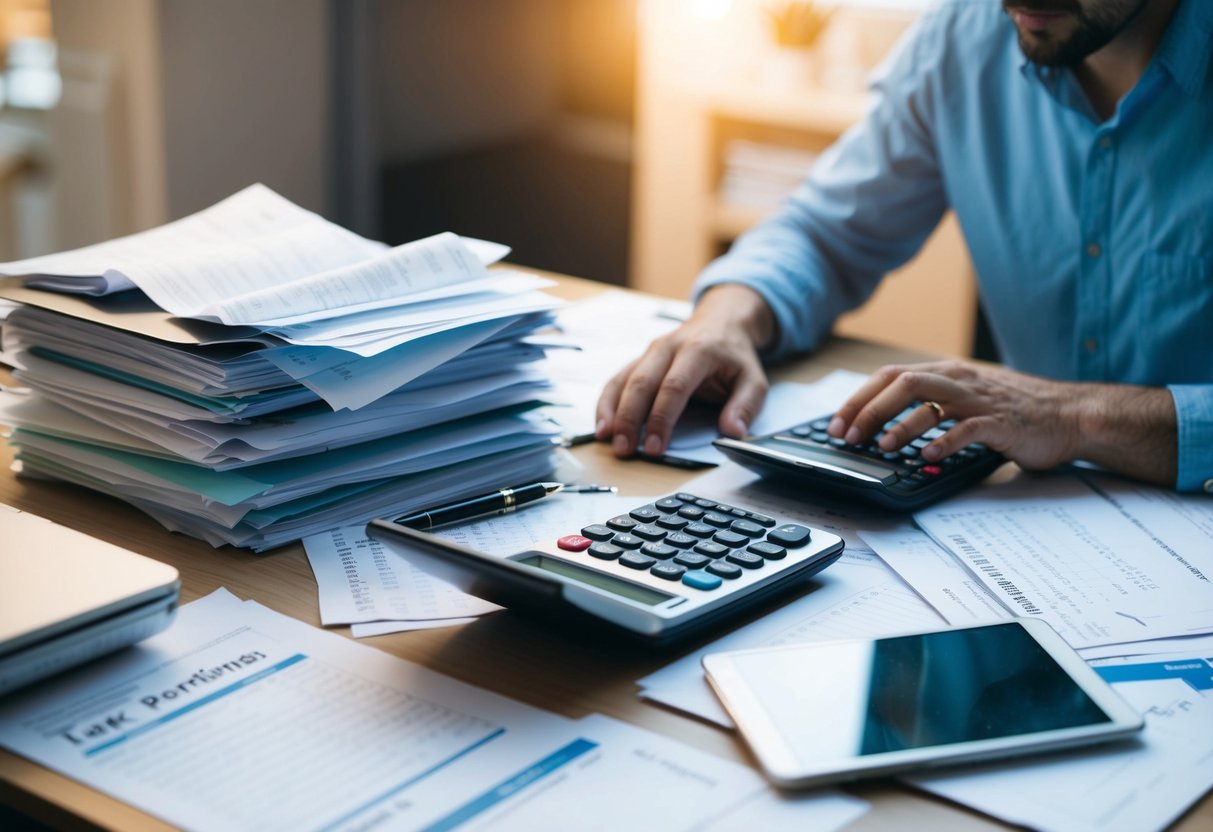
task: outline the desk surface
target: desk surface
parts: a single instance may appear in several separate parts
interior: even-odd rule
[[[599,712],[654,730],[734,760],[749,761],[741,742],[729,733],[639,700],[634,682],[671,659],[604,642],[569,639],[538,624],[504,613],[463,627],[392,634],[364,640],[373,646],[470,683],[573,718]],[[316,585],[301,545],[295,544],[262,556],[228,548],[216,550],[204,542],[167,532],[147,516],[117,500],[66,484],[17,479],[10,471],[12,448],[0,443],[0,500],[177,567],[182,574],[182,602],[192,601],[221,587],[315,626],[320,626]],[[6,751],[0,749],[0,802],[56,828],[168,829],[164,822]],[[874,809],[849,828],[857,831],[929,827],[938,831],[1008,829],[976,813],[909,791],[892,782],[877,782],[847,789],[871,802]],[[642,461],[618,462],[604,445],[596,443],[575,448],[580,480],[618,484],[622,494],[644,495],[673,491],[694,474]],[[868,372],[885,363],[916,358],[894,348],[837,339],[808,360],[775,371],[776,377],[810,382],[836,367]],[[1213,828],[1213,796],[1208,795],[1174,827],[1185,832]],[[559,293],[569,298],[586,297],[603,287],[586,281],[562,278]]]

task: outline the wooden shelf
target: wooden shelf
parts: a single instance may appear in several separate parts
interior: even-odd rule
[[[862,119],[867,109],[869,98],[866,93],[859,91],[841,91],[810,87],[774,90],[756,85],[737,86],[732,88],[713,91],[701,100],[704,111],[719,117],[802,131],[836,136]]]

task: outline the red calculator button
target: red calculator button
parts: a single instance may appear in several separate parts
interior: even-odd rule
[[[561,549],[569,551],[578,552],[584,551],[594,542],[588,538],[581,535],[572,534],[561,537],[557,542],[557,546]]]
[[[942,468],[938,466],[934,465],[927,465],[922,468],[923,473],[929,475],[934,476],[938,475],[942,473]]]

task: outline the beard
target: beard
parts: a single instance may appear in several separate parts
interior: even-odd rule
[[[1018,30],[1019,45],[1027,58],[1038,65],[1053,67],[1076,67],[1088,56],[1110,43],[1144,7],[1148,0],[1092,0],[1085,9],[1077,0],[1002,0],[1003,7],[1008,13],[1013,9],[1035,12],[1063,13],[1074,21],[1074,29],[1067,34],[1057,35],[1047,31],[1026,33]]]

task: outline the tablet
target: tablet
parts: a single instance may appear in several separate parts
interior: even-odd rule
[[[782,787],[803,787],[1105,741],[1129,736],[1142,729],[1143,719],[1042,620],[1026,620],[860,641],[821,642],[705,655],[703,664],[708,680],[769,778]]]

